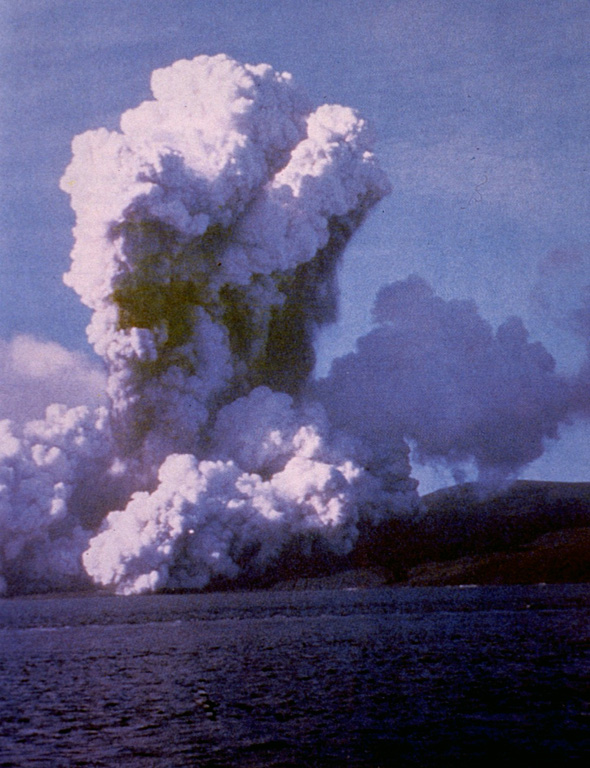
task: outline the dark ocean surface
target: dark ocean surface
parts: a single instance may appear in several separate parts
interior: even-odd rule
[[[0,601],[0,766],[135,768],[239,766],[348,766],[587,765],[590,752],[590,585],[453,588],[383,588],[375,590],[226,593],[195,595],[40,597]]]

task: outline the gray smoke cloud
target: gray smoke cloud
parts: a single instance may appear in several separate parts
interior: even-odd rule
[[[476,461],[480,482],[492,486],[518,474],[519,469],[543,454],[545,439],[558,437],[558,427],[574,409],[572,382],[556,373],[554,359],[539,342],[531,343],[520,318],[510,317],[494,332],[490,324],[481,317],[474,302],[462,300],[443,301],[423,279],[415,276],[380,289],[373,310],[376,327],[357,342],[357,351],[335,361],[328,377],[319,383],[316,389],[334,424],[359,436],[380,435],[385,443],[391,435],[401,435],[413,441],[419,460],[443,460],[452,465],[468,460]]]
[[[375,329],[358,342],[358,351],[336,362],[326,380],[312,381],[317,330],[337,317],[337,266],[349,238],[390,185],[373,157],[371,131],[353,109],[335,105],[311,106],[289,76],[266,65],[243,65],[223,55],[178,62],[152,74],[153,98],[122,114],[119,131],[93,130],[74,138],[72,159],[61,181],[76,214],[71,268],[64,278],[93,312],[87,337],[105,364],[107,405],[50,406],[44,418],[19,425],[2,421],[0,435],[0,587],[8,593],[98,585],[126,595],[167,588],[202,588],[215,578],[233,579],[246,569],[262,574],[294,546],[323,548],[340,556],[352,551],[362,525],[374,524],[392,515],[411,515],[419,506],[406,440],[413,439],[422,458],[475,459],[483,476],[506,477],[536,457],[571,409],[573,385],[555,373],[553,361],[540,344],[530,343],[521,321],[510,318],[495,334],[470,302],[442,302],[425,282],[415,277],[382,289],[375,304]]]

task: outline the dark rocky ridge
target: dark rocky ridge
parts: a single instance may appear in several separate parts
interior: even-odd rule
[[[275,588],[297,589],[332,588],[358,588],[388,584],[431,586],[466,584],[522,584],[590,582],[590,483],[566,483],[531,481],[517,481],[508,488],[484,494],[478,486],[469,484],[443,489],[423,497],[424,511],[414,520],[391,520],[375,528],[364,526],[354,552],[347,558],[329,562],[311,559],[302,570],[293,571],[277,563]]]

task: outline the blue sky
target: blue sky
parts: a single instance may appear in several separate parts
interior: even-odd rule
[[[60,277],[68,269],[73,215],[58,183],[70,157],[73,135],[103,125],[114,130],[120,113],[149,97],[149,73],[178,59],[224,52],[242,61],[270,63],[275,69],[290,71],[315,101],[352,105],[371,121],[378,138],[376,151],[393,184],[393,193],[379,205],[348,248],[341,274],[341,321],[320,338],[320,366],[353,347],[355,338],[369,329],[372,300],[380,285],[416,273],[427,279],[443,298],[473,298],[484,317],[496,326],[512,314],[521,315],[533,339],[540,340],[555,357],[560,371],[575,372],[585,353],[584,340],[573,332],[568,318],[581,302],[580,288],[590,283],[588,168],[588,118],[590,5],[574,0],[409,1],[347,0],[83,0],[4,0],[0,20],[2,67],[2,225],[0,339],[24,333],[90,353],[84,331],[90,315]],[[563,440],[527,471],[530,477],[590,481],[590,428],[587,422],[563,430]]]

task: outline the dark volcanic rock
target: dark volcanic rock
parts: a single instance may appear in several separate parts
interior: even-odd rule
[[[432,559],[450,559],[465,555],[506,550],[530,542],[548,532],[590,526],[590,483],[563,483],[528,481],[517,481],[507,489],[484,495],[477,485],[471,484],[444,489],[422,498],[427,510],[418,521],[424,545]]]
[[[485,494],[476,484],[469,484],[443,489],[423,497],[424,512],[412,520],[391,520],[378,527],[363,530],[350,562],[355,567],[386,567],[393,583],[521,583],[590,581],[589,565],[590,561],[590,483],[567,483],[518,481],[508,488]]]
[[[590,582],[590,528],[577,528],[547,534],[515,551],[494,553],[485,555],[463,557],[453,561],[423,564],[412,568],[408,575],[407,584],[414,586],[435,586],[469,584],[487,584],[492,585],[558,583]]]

